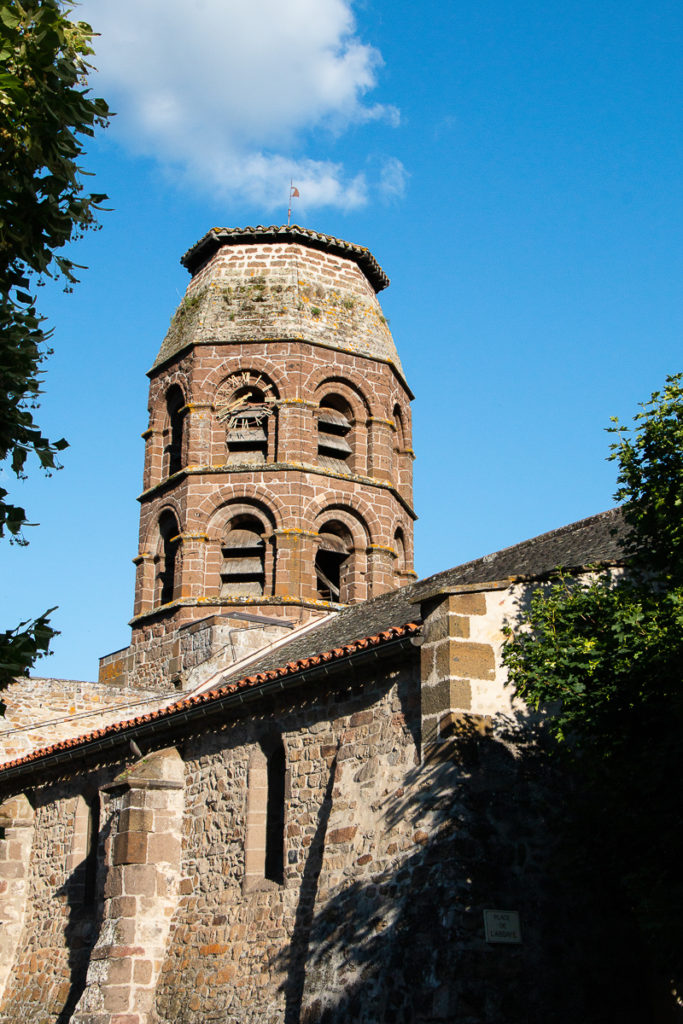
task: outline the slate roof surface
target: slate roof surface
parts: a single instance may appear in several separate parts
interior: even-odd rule
[[[253,664],[253,672],[265,671],[279,665],[351,642],[361,636],[378,633],[391,627],[420,620],[419,601],[430,593],[442,588],[499,581],[512,577],[543,577],[557,568],[576,569],[590,564],[619,562],[623,556],[618,542],[625,532],[621,509],[612,509],[447,570],[341,611],[335,618],[284,645]],[[227,673],[223,681],[230,680]]]
[[[185,252],[180,261],[192,275],[217,251],[224,245],[232,245],[270,242],[274,244],[285,242],[297,243],[349,259],[357,263],[377,293],[389,285],[389,279],[370,251],[365,247],[332,236],[295,225],[278,226],[274,225],[267,226],[259,225],[254,227],[236,228],[224,228],[214,227]]]

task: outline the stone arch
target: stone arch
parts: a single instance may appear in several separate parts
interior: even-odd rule
[[[244,368],[224,377],[212,397],[220,437],[221,429],[225,429],[226,465],[256,465],[276,461],[278,446],[278,410],[279,390],[266,371]]]
[[[155,591],[155,605],[161,605],[166,604],[173,600],[176,595],[180,578],[179,563],[180,529],[178,518],[169,508],[165,508],[160,513],[157,519],[158,540],[156,546],[156,559],[157,567]]]
[[[281,517],[278,508],[273,505],[273,496],[267,487],[259,485],[249,486],[241,483],[233,485],[222,486],[220,492],[207,496],[199,506],[199,521],[205,524],[205,531],[210,541],[219,537],[226,524],[228,519],[235,509],[246,512],[254,508],[271,530],[278,529],[281,525]]]
[[[274,592],[275,557],[273,548],[275,520],[268,506],[250,496],[248,498],[228,500],[215,511],[207,527],[208,541],[205,568],[206,593],[215,593],[228,601],[234,598],[268,596]]]
[[[405,423],[402,411],[399,403],[395,402],[393,407],[392,416],[395,428],[395,447],[399,450],[404,450],[406,446],[406,440]]]
[[[228,358],[213,369],[205,378],[202,385],[204,394],[207,401],[213,401],[213,397],[219,390],[226,380],[235,374],[249,372],[266,376],[281,397],[285,396],[290,385],[288,376],[282,361],[276,361],[264,353],[253,352],[246,352]]]
[[[362,388],[354,381],[347,376],[337,375],[330,375],[327,367],[321,367],[308,384],[315,402],[320,402],[321,396],[327,393],[337,393],[346,399],[353,410],[355,418],[360,422],[374,414],[371,404]]]
[[[320,600],[343,604],[355,603],[367,597],[367,584],[369,532],[365,520],[353,510],[343,506],[333,504],[325,507],[316,518],[315,527],[318,535],[314,561],[316,591]]]
[[[281,736],[272,734],[253,745],[248,762],[246,808],[244,892],[284,883],[285,811],[285,800],[287,785],[287,760],[285,747]]]
[[[150,512],[149,520],[146,527],[143,549],[146,552],[155,555],[159,554],[159,538],[158,527],[159,519],[163,512],[167,510],[173,513],[181,530],[183,520],[182,509],[179,502],[175,498],[167,497],[160,504]]]
[[[319,382],[313,394],[313,399],[317,406],[317,463],[325,468],[344,474],[366,474],[368,464],[368,420],[370,415],[369,404],[358,387],[345,378],[327,376]]]
[[[176,367],[170,372],[158,377],[151,383],[148,407],[149,417],[149,427],[158,430],[163,431],[166,424],[166,397],[168,393],[174,386],[179,388],[182,392],[186,403],[190,394],[190,387],[186,372],[180,370]]]
[[[404,532],[402,527],[398,526],[395,530],[393,536],[393,546],[396,558],[395,569],[395,573],[404,573],[407,569],[407,545]]]
[[[310,524],[310,528],[316,530],[322,514],[335,510],[341,511],[352,517],[354,522],[363,527],[368,544],[382,543],[385,532],[377,514],[368,500],[355,494],[330,489],[323,497],[317,497],[310,500],[303,510],[302,521],[304,525]]]
[[[184,447],[186,400],[185,394],[179,383],[172,383],[165,393],[165,419],[163,437],[164,435],[164,465],[163,476],[167,477],[180,470],[186,461]]]

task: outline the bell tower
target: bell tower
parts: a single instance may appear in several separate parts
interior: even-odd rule
[[[377,295],[390,282],[368,249],[297,226],[212,229],[181,258],[192,277],[151,370],[143,484],[132,643],[126,653],[130,676],[156,686],[183,672],[183,637],[210,620],[216,626],[264,622],[290,627],[405,584],[414,578],[410,390]]]

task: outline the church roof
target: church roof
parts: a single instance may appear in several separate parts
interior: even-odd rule
[[[295,225],[275,226],[260,226],[237,228],[214,227],[185,252],[180,262],[193,275],[223,246],[254,243],[283,242],[296,243],[333,254],[356,262],[377,293],[389,285],[389,279],[370,251],[365,247],[332,236]]]
[[[423,579],[397,590],[386,593],[362,603],[348,607],[316,629],[281,646],[255,663],[254,671],[263,671],[285,661],[309,656],[312,652],[342,645],[368,633],[376,633],[419,618],[419,603],[431,595],[454,588],[489,584],[493,582],[543,578],[559,567],[571,571],[591,565],[615,564],[624,559],[620,541],[626,531],[620,509],[613,509],[584,519]],[[225,679],[231,678],[226,671]]]
[[[49,767],[71,757],[86,756],[89,751],[118,746],[129,736],[154,731],[158,723],[172,725],[215,710],[227,710],[227,706],[282,688],[284,681],[303,683],[314,672],[345,660],[389,651],[417,634],[420,629],[420,602],[435,594],[468,587],[485,589],[488,585],[543,578],[559,567],[576,570],[592,565],[615,565],[624,559],[621,544],[627,530],[620,509],[612,509],[437,574],[344,610],[339,614],[253,663],[249,675],[233,678],[226,672],[220,684],[209,692],[187,696],[156,710],[35,751],[26,756],[6,763],[0,770],[0,782],[34,764]]]

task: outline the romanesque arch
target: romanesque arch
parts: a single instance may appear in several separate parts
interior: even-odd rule
[[[245,498],[226,502],[215,511],[207,527],[208,548],[205,572],[206,592],[227,600],[238,597],[256,597],[273,595],[275,563],[273,545],[274,517],[264,503]]]
[[[363,517],[354,510],[342,505],[332,505],[323,509],[316,518],[315,527],[318,537],[315,554],[314,565],[316,588],[319,599],[335,603],[348,604],[366,597],[367,555],[370,535]]]
[[[279,391],[272,378],[262,370],[242,368],[224,377],[213,396],[213,403],[218,424],[225,430],[225,461],[228,466],[255,465],[276,461],[278,449],[278,411]]]
[[[180,541],[180,530],[178,520],[174,512],[167,508],[160,513],[158,521],[158,537],[156,555],[156,563],[157,567],[155,593],[155,605],[164,605],[174,600],[178,588],[179,576],[178,556]]]
[[[170,476],[181,469],[185,461],[184,442],[184,430],[186,399],[183,391],[179,384],[175,383],[168,388],[165,398],[166,408],[164,435],[164,477]]]
[[[286,769],[286,752],[282,738],[278,735],[270,735],[254,745],[249,757],[247,779],[244,890],[248,891],[272,884],[282,884],[284,880],[284,852]]]

